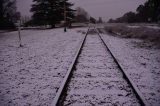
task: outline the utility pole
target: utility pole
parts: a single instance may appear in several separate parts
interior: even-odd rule
[[[65,0],[64,1],[64,32],[66,32],[67,31],[66,26],[67,22],[66,21],[66,5]]]
[[[19,43],[19,47],[23,47],[21,41],[21,20],[19,20],[18,31]]]

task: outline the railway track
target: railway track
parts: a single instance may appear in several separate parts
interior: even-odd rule
[[[52,106],[97,106],[101,105],[105,106],[107,105],[111,106],[113,105],[117,106],[121,105],[132,106],[149,106],[149,105],[137,87],[133,82],[128,75],[123,69],[108,47],[99,33],[97,29],[93,28],[95,29],[93,30],[97,32],[97,34],[89,35],[90,28],[89,28],[81,43],[70,67],[59,89],[55,98],[51,105]]]

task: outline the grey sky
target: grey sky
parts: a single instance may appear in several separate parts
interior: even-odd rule
[[[96,18],[101,17],[106,20],[108,20],[110,18],[116,18],[121,16],[125,13],[129,11],[135,11],[138,6],[138,5],[142,4],[146,1],[148,0],[71,0],[69,1],[75,4],[74,7],[78,7],[79,6],[83,8],[92,16]],[[18,11],[20,11],[23,16],[26,15],[31,15],[31,13],[29,12],[31,4],[32,4],[32,0],[17,0]]]

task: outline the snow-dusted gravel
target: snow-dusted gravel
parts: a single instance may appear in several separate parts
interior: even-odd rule
[[[105,41],[108,45],[112,51],[116,56],[116,57],[123,66],[123,67],[130,75],[130,76],[134,81],[137,85],[139,89],[142,93],[146,99],[151,105],[152,106],[159,106],[160,104],[160,49],[153,47],[148,43],[144,43],[140,40],[136,39],[127,39],[115,37],[107,35],[102,35]]]
[[[64,103],[65,106],[117,106],[138,106],[140,105],[132,90],[124,78],[121,72],[118,68],[116,64],[113,59],[109,53],[105,48],[98,35],[88,35],[85,43],[79,58],[75,69],[73,73],[73,77],[70,82],[66,97]]]
[[[22,31],[22,42],[24,47],[20,48],[18,46],[18,36],[16,31],[14,32],[0,34],[0,106],[49,106],[55,96],[56,93],[70,64],[71,63],[81,39],[84,35],[75,31],[77,30],[71,30],[67,33],[63,33],[63,29],[52,29],[50,30],[26,30]]]

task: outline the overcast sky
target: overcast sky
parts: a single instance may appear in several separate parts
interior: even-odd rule
[[[142,4],[146,1],[148,0],[71,0],[69,1],[75,4],[73,8],[77,7],[79,6],[83,8],[92,16],[96,18],[101,17],[105,20],[108,20],[110,18],[116,18],[121,16],[125,13],[129,11],[136,11],[136,9],[138,6],[138,5]],[[21,12],[22,16],[27,15],[27,16],[31,16],[31,13],[29,11],[31,7],[32,1],[33,0],[17,0],[17,4],[18,10],[19,11]]]

